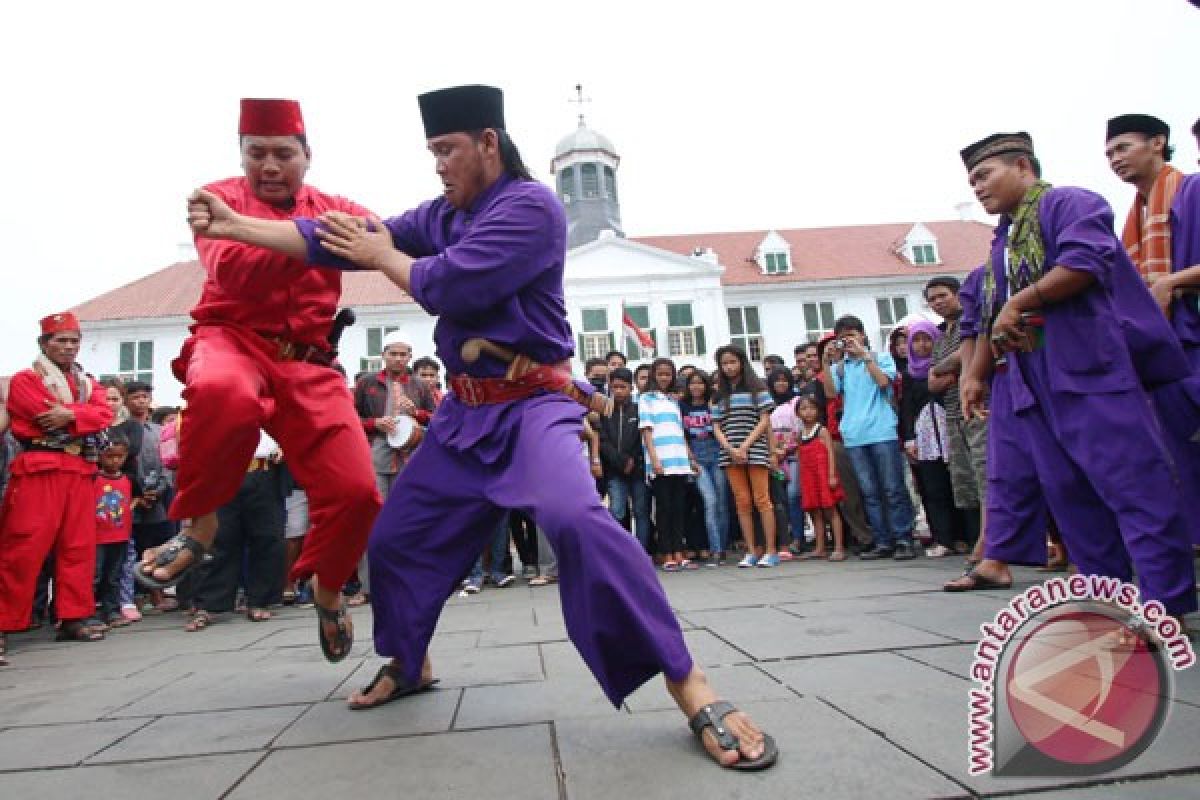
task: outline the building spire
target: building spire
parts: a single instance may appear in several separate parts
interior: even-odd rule
[[[578,127],[583,128],[585,125],[583,110],[584,104],[591,102],[591,99],[584,96],[581,83],[577,83],[575,87],[577,98],[567,101],[578,105],[579,112],[578,115]]]

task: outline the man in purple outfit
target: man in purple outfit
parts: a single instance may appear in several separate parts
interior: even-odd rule
[[[1149,387],[1173,458],[1188,496],[1200,491],[1200,440],[1195,439],[1200,423],[1200,343],[1197,339],[1197,296],[1193,285],[1188,293],[1186,267],[1200,263],[1200,205],[1200,178],[1184,175],[1168,163],[1174,150],[1169,143],[1170,129],[1165,122],[1147,114],[1127,114],[1110,119],[1106,127],[1105,153],[1116,176],[1138,189],[1122,237],[1122,244],[1164,311],[1175,323],[1175,330],[1191,360],[1192,374],[1187,380]],[[1200,546],[1200,516],[1189,514],[1185,520],[1193,546]]]
[[[391,658],[366,688],[350,697],[351,708],[371,708],[434,684],[427,649],[444,601],[470,568],[507,508],[527,512],[545,533],[557,555],[563,616],[570,637],[615,707],[642,683],[662,671],[669,691],[714,760],[734,769],[760,769],[774,764],[778,748],[745,714],[719,700],[692,659],[652,566],[635,539],[622,529],[601,504],[580,449],[582,408],[566,394],[573,343],[563,295],[566,230],[564,211],[552,190],[531,178],[505,129],[501,90],[484,86],[458,86],[418,97],[428,143],[444,188],[443,195],[385,223],[341,214],[275,224],[234,214],[208,193],[196,191],[189,204],[190,223],[200,235],[238,240],[287,253],[319,266],[378,269],[438,319],[434,337],[453,390],[439,406],[424,442],[399,477],[371,533],[369,549],[376,651]]]
[[[1181,348],[1113,232],[1111,210],[1100,196],[1078,188],[1053,188],[1043,181],[1028,133],[991,135],[961,151],[971,185],[986,211],[1002,215],[982,278],[975,356],[961,388],[964,414],[971,414],[982,400],[984,381],[992,374],[990,421],[986,558],[969,574],[978,589],[1012,583],[1007,564],[1042,564],[1046,561],[1044,501],[1058,524],[1071,557],[1082,572],[1130,580],[1136,569],[1144,600],[1158,600],[1177,618],[1197,609],[1193,560],[1181,516],[1181,490],[1144,386],[1185,379],[1190,372]]]

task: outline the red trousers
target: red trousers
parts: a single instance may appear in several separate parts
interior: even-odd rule
[[[369,447],[345,380],[336,370],[311,363],[273,360],[267,343],[255,334],[235,326],[197,325],[173,366],[177,376],[187,384],[182,396],[186,403],[180,428],[177,494],[169,513],[173,519],[190,518],[213,512],[233,499],[241,486],[259,440],[259,429],[264,429],[280,444],[288,467],[308,497],[310,526],[301,555],[292,570],[294,580],[316,575],[321,587],[341,587],[353,572],[365,550],[368,533],[382,502],[375,483]]]
[[[94,614],[93,588],[96,548],[93,476],[79,470],[43,469],[29,472],[22,461],[68,458],[83,462],[75,456],[36,452],[20,455],[16,461],[0,515],[0,631],[19,631],[28,628],[38,574],[48,554],[53,550],[55,555],[54,600],[57,616],[64,620],[86,619]]]

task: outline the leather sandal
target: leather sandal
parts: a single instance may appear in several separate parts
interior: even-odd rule
[[[318,619],[318,635],[321,648],[326,659],[331,663],[337,663],[346,658],[352,648],[354,640],[352,631],[349,625],[346,607],[342,605],[333,610],[327,609],[318,604],[314,604]],[[337,634],[332,645],[327,636],[323,625],[327,622],[337,624]]]
[[[425,683],[408,684],[405,680],[399,667],[389,662],[385,664],[379,669],[371,682],[361,690],[362,694],[369,695],[384,677],[389,678],[394,683],[394,688],[385,698],[373,703],[361,703],[349,702],[348,707],[352,710],[368,710],[382,706],[401,698],[433,689],[441,680],[433,679]]]
[[[163,590],[175,586],[194,568],[211,560],[211,554],[201,543],[187,534],[180,532],[159,548],[152,563],[148,565],[140,564],[134,570],[134,578],[140,585],[153,590]],[[153,577],[151,573],[156,569],[171,566],[183,550],[189,551],[193,557],[190,563],[171,578],[161,581]]]
[[[736,736],[732,734],[724,724],[725,717],[739,709],[724,700],[704,705],[689,721],[689,726],[696,737],[703,743],[703,734],[705,729],[711,728],[719,746],[725,751],[738,751],[740,743]],[[739,753],[739,760],[729,765],[721,765],[730,769],[744,771],[762,770],[774,766],[778,757],[778,749],[772,736],[764,733],[763,752],[758,758],[752,760],[746,758]]]

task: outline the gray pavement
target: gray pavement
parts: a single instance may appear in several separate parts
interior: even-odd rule
[[[370,652],[370,613],[357,612],[358,643],[351,657],[338,666],[324,663],[316,644],[313,612],[287,608],[265,624],[227,618],[201,633],[184,633],[182,614],[151,617],[96,644],[55,644],[47,631],[10,636],[11,666],[0,669],[0,798],[166,798],[170,800],[502,797],[547,798],[891,798],[1025,796],[1044,798],[1200,798],[1200,667],[1177,674],[1175,700],[1164,732],[1146,753],[1114,775],[1088,779],[1000,779],[967,775],[967,673],[974,638],[1011,592],[945,595],[939,586],[962,567],[958,558],[909,562],[791,563],[771,571],[724,568],[661,576],[695,656],[719,691],[751,713],[778,741],[783,755],[775,769],[749,775],[717,769],[690,737],[658,679],[633,694],[619,711],[607,703],[565,636],[556,590],[518,585],[448,602],[431,650],[441,689],[368,712],[349,712],[342,698],[368,681],[381,662]],[[1016,592],[1043,577],[1028,570],[1017,570]]]

